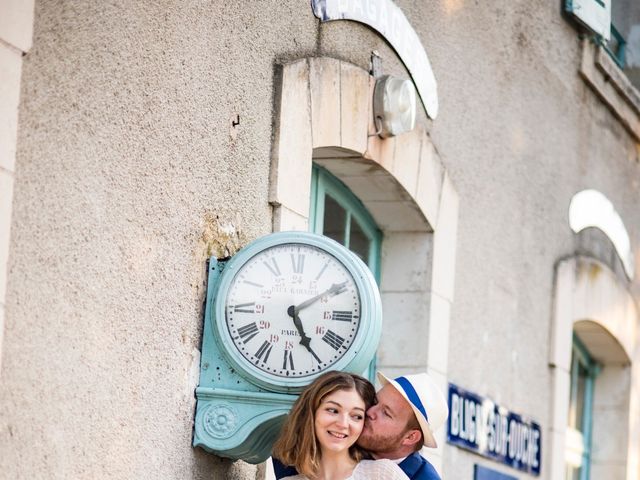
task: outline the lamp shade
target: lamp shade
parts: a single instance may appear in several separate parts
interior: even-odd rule
[[[397,78],[392,76],[383,76],[377,80],[374,92],[373,104],[374,112],[374,117],[378,135],[384,138],[395,136],[410,131],[415,127],[416,115],[416,95],[414,85],[410,80]]]

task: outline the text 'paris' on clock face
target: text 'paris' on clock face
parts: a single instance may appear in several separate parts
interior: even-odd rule
[[[361,306],[357,286],[350,272],[332,255],[319,248],[310,245],[291,243],[271,247],[262,251],[246,262],[236,274],[229,288],[225,304],[227,327],[234,344],[243,357],[255,367],[270,374],[285,377],[304,377],[329,368],[345,354],[353,343],[360,324]]]

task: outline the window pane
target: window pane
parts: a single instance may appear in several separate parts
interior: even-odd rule
[[[570,370],[571,374],[570,391],[569,413],[568,416],[568,426],[575,429],[576,427],[576,421],[577,417],[576,412],[576,392],[575,383],[577,380],[575,377],[576,362],[575,353],[571,359],[571,366]]]
[[[571,368],[571,387],[569,413],[569,426],[581,432],[583,431],[584,400],[586,387],[586,380],[588,372],[583,364],[577,359],[575,353],[572,357]]]
[[[351,222],[350,237],[349,248],[364,262],[368,265],[369,256],[370,242],[358,222],[352,216]]]
[[[637,40],[640,33],[640,3],[636,0],[616,0],[611,3],[611,15],[612,31],[611,38],[608,44],[609,49],[613,51],[619,61],[623,61],[624,70],[628,77],[636,88],[640,87],[640,45]]]
[[[377,280],[379,273],[381,234],[373,218],[359,199],[341,182],[330,173],[322,168],[314,165],[312,174],[311,193],[310,223],[311,231],[324,235],[337,241],[351,250],[368,265]]]
[[[579,362],[578,369],[578,374],[576,406],[576,425],[574,428],[584,433],[584,427],[583,423],[584,415],[584,404],[586,387],[587,371],[583,364]]]
[[[346,212],[333,198],[328,195],[325,196],[324,213],[324,223],[323,234],[335,240],[344,246],[345,240],[345,232]]]
[[[595,362],[576,336],[574,336],[571,363],[571,381],[568,426],[565,439],[565,459],[567,463],[567,473],[566,478],[570,480],[583,480],[589,476],[589,469],[591,462],[591,454],[590,450],[592,425],[592,400],[595,377],[597,371]]]

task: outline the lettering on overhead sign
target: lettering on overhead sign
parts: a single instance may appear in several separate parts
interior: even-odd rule
[[[349,20],[359,22],[367,25],[381,34],[395,50],[409,71],[425,109],[430,118],[435,119],[438,112],[437,84],[429,60],[418,36],[401,10],[390,0],[311,0],[314,15],[324,22],[336,20]]]

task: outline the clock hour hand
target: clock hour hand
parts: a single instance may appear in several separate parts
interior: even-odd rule
[[[310,346],[310,338],[305,334],[303,326],[301,321],[293,305],[291,305],[287,311],[288,315],[292,317],[295,326],[297,330],[300,335],[301,339],[299,343],[302,345],[311,353],[318,363],[322,363],[320,359]]]
[[[330,288],[323,292],[301,303],[294,308],[295,313],[297,313],[301,310],[311,305],[317,301],[321,298],[328,295],[334,296],[340,294],[346,290],[345,286],[347,282],[346,281],[338,284],[332,284]]]

